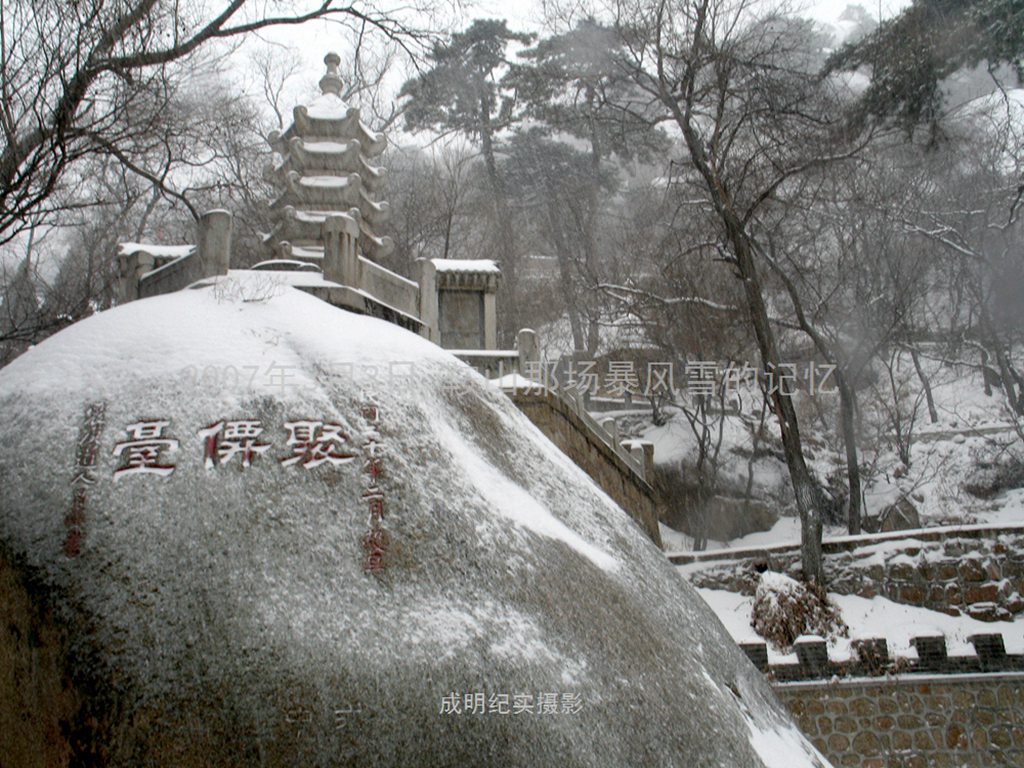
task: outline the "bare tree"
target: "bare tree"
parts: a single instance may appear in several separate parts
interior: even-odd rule
[[[163,97],[179,68],[211,44],[234,40],[247,33],[278,25],[302,23],[314,19],[328,19],[359,28],[370,27],[400,43],[410,44],[419,36],[397,17],[372,8],[321,0],[295,4],[273,3],[259,5],[245,0],[231,0],[213,4],[159,0],[41,0],[31,3],[0,3],[0,243],[10,241],[34,218],[45,217],[67,204],[54,198],[54,192],[67,185],[80,159],[103,152],[126,160],[125,145],[150,132],[150,124],[161,117]]]
[[[613,9],[629,50],[622,63],[648,100],[637,108],[673,124],[682,137],[688,165],[694,169],[692,193],[706,201],[723,247],[718,257],[741,281],[745,307],[765,372],[779,370],[783,364],[776,331],[769,313],[765,278],[770,250],[762,221],[776,204],[799,192],[804,174],[854,153],[859,146],[844,132],[831,83],[816,76],[821,54],[810,25],[787,18],[776,9],[748,0],[702,0],[686,4],[660,0],[620,0]],[[803,578],[822,584],[821,539],[826,496],[805,462],[796,411],[790,394],[778,386],[771,395],[801,522]]]
[[[986,387],[993,379],[1001,387],[1010,415],[1024,416],[1024,380],[1014,361],[1013,347],[1021,342],[1024,319],[1024,304],[1020,298],[1019,286],[1024,277],[1024,262],[1018,245],[1024,229],[1019,210],[1020,192],[1019,180],[1024,172],[1024,142],[1013,116],[1004,116],[993,123],[991,109],[980,109],[962,124],[950,128],[951,139],[925,159],[929,172],[928,183],[920,186],[914,205],[904,210],[903,223],[907,232],[926,244],[937,258],[935,272],[943,276],[946,285],[955,287],[955,300],[930,305],[932,323],[940,323],[969,343],[980,346],[981,362],[994,375],[986,377]]]
[[[491,214],[480,155],[462,139],[454,138],[436,143],[426,149],[412,147],[390,150],[386,161],[389,168],[387,198],[391,206],[390,231],[396,245],[393,255],[393,268],[407,273],[417,258],[481,258],[487,254],[485,230]]]
[[[429,129],[442,134],[459,134],[478,141],[492,200],[495,229],[493,250],[499,257],[504,274],[505,296],[512,298],[504,306],[504,332],[515,331],[519,326],[518,286],[516,232],[506,181],[499,166],[500,134],[514,123],[515,92],[502,83],[502,77],[509,65],[507,49],[511,43],[528,44],[533,35],[511,31],[505,21],[476,19],[464,31],[453,34],[447,42],[435,44],[428,56],[432,67],[405,83],[400,95],[407,98],[404,108],[406,127],[413,131]]]

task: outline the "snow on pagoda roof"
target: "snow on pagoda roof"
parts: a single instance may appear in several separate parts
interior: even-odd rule
[[[358,140],[340,141],[332,139],[320,139],[298,138],[301,148],[307,152],[313,154],[342,154],[348,151],[354,145],[358,147],[359,144]]]
[[[499,274],[502,272],[495,261],[487,259],[474,260],[462,259],[431,259],[437,272],[443,272],[478,273]]]
[[[353,108],[338,95],[331,93],[324,93],[317,97],[306,106],[306,113],[309,118],[319,120],[341,120],[346,119]]]
[[[335,210],[314,210],[294,209],[291,215],[298,221],[308,223],[322,224],[327,218],[332,216],[347,215],[347,212],[343,212]]]
[[[297,180],[299,184],[306,187],[329,188],[343,188],[349,186],[351,182],[351,176],[317,175],[310,175],[308,176],[302,176]]]

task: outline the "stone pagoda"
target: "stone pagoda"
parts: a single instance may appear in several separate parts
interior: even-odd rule
[[[359,109],[348,105],[342,98],[343,81],[339,73],[340,56],[330,52],[324,59],[327,71],[318,83],[322,94],[309,104],[295,107],[293,122],[284,132],[272,131],[267,140],[279,157],[277,163],[267,169],[267,177],[282,191],[272,206],[279,220],[264,241],[272,250],[275,259],[312,264],[323,268],[325,255],[324,222],[333,217],[341,217],[341,229],[354,235],[357,253],[377,263],[394,248],[391,239],[378,234],[389,213],[388,203],[379,200],[385,171],[374,163],[386,147],[385,135],[373,131],[361,122]]]
[[[274,280],[302,289],[340,308],[385,319],[424,336],[445,347],[478,353],[496,350],[496,303],[500,271],[492,260],[418,259],[416,281],[399,274],[379,263],[395,248],[392,239],[380,234],[389,215],[389,204],[381,200],[385,171],[375,163],[387,145],[384,135],[370,129],[360,120],[360,111],[344,102],[339,55],[329,52],[325,58],[326,72],[318,83],[322,93],[309,104],[293,108],[293,122],[285,131],[272,131],[267,138],[277,157],[264,173],[281,191],[271,205],[273,216],[256,271],[275,271]],[[125,302],[178,290],[199,281],[229,274],[233,222],[229,211],[208,211],[198,222],[197,245],[172,247],[143,243],[122,243],[119,256],[121,301]]]

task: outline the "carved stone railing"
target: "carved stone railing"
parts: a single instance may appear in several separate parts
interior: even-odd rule
[[[123,245],[118,257],[119,275],[119,298],[122,303],[179,290],[196,281],[208,277],[227,274],[230,261],[232,230],[232,218],[229,212],[222,210],[212,210],[202,215],[197,223],[197,245],[193,247],[185,246],[170,247],[153,245],[138,245],[127,251]],[[179,250],[185,250],[181,255],[167,256]]]
[[[378,316],[383,316],[413,330],[419,330],[422,324],[420,310],[420,285],[361,256],[358,252],[358,240],[360,236],[360,215],[358,209],[353,209],[347,214],[330,215],[325,219],[322,229],[324,245],[323,274],[325,281],[337,285],[327,288],[308,289],[313,293],[335,305]]]
[[[648,536],[660,547],[661,543],[654,502],[654,492],[647,479],[653,464],[653,445],[644,441],[621,440],[615,420],[609,418],[600,423],[587,412],[582,396],[573,390],[559,390],[531,380],[528,375],[539,363],[540,353],[536,332],[525,328],[518,333],[516,350],[450,350],[489,379],[498,379],[502,389],[525,415],[557,446],[579,466],[638,523]]]

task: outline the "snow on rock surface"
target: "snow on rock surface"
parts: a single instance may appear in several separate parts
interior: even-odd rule
[[[241,275],[211,286],[140,301],[92,316],[43,342],[0,371],[0,600],[15,632],[0,633],[0,658],[16,659],[12,673],[0,679],[0,721],[22,725],[0,729],[0,754],[82,765],[98,753],[109,766],[507,765],[753,767],[827,765],[793,728],[788,716],[709,610],[631,520],[573,466],[552,459],[554,450],[500,392],[441,348],[384,321],[352,315],[285,285],[270,293]],[[381,571],[366,573],[367,488],[377,456],[388,545]],[[130,426],[164,421],[154,463],[172,472],[115,474],[144,452],[145,429]],[[303,443],[284,426],[306,420],[334,430],[335,442]],[[231,453],[221,421],[250,421],[250,450]],[[91,460],[83,417],[103,406]],[[74,483],[77,465],[88,468],[92,482]]]

